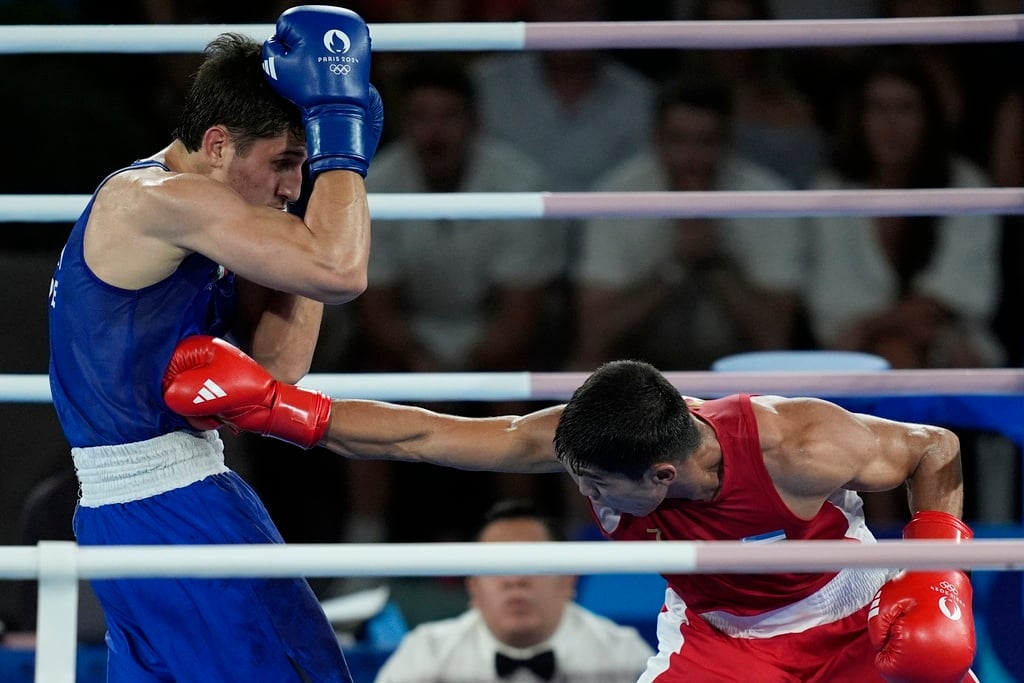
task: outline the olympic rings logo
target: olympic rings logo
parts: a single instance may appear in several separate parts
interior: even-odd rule
[[[338,64],[332,63],[329,67],[330,71],[335,75],[347,75],[351,70],[351,66],[347,64]]]

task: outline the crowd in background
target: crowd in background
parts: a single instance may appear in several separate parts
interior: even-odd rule
[[[835,349],[864,351],[884,357],[893,368],[1021,367],[1021,218],[1017,216],[968,216],[502,221],[376,221],[368,291],[354,303],[327,311],[314,372],[588,370],[612,358],[643,358],[666,370],[705,370],[720,356],[750,349]],[[384,139],[366,181],[370,192],[470,192],[972,188],[1024,186],[1021,44],[981,44],[741,50],[552,51],[512,53],[375,53],[373,79],[386,101]],[[90,193],[106,173],[167,142],[186,81],[199,56],[176,55],[4,55],[0,83],[11,98],[4,109],[9,151],[4,193]],[[557,477],[513,477],[377,463],[346,463],[317,449],[306,454],[277,441],[245,437],[246,471],[287,540],[295,542],[458,539],[495,497],[527,494],[568,518],[577,513],[575,498]],[[1020,12],[1020,2],[887,0],[835,3],[706,0],[624,3],[595,0],[374,0],[344,3],[371,22],[473,21],[708,20],[894,17]],[[7,23],[269,23],[288,3],[154,0],[120,3],[67,0],[63,2],[0,2],[0,21]],[[6,225],[0,251],[15,260],[24,254],[56,256],[68,233],[62,226]],[[1003,508],[1011,518],[1019,508],[1019,452],[998,464],[1008,492]],[[965,434],[967,477],[997,440]],[[423,492],[465,477],[458,490],[477,494],[443,503]],[[466,414],[519,411],[523,406],[472,403],[442,406]],[[44,316],[45,281],[17,283]],[[40,336],[23,366],[5,365],[6,372],[40,372]],[[897,501],[879,502],[877,514],[903,519]],[[968,486],[967,517],[979,513]]]

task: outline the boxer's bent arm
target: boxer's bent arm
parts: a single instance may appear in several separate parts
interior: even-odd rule
[[[238,345],[276,379],[283,382],[296,383],[309,372],[323,317],[323,304],[308,298],[269,289],[241,278],[236,281],[238,296],[238,314],[231,328]]]
[[[325,259],[324,266],[333,268],[344,274],[344,287],[348,294],[343,298],[334,298],[324,301],[331,304],[347,303],[366,290],[367,284],[367,273],[371,240],[371,221],[366,190],[363,178],[356,173],[345,170],[333,170],[320,173],[314,183],[303,219],[309,230],[315,233],[335,233],[340,230],[339,240],[333,246],[331,253],[319,255],[319,259]]]
[[[155,175],[137,195],[141,210],[137,214],[149,217],[144,229],[150,235],[186,250],[201,253],[244,278],[273,289],[290,292],[328,303],[344,303],[358,296],[366,288],[366,267],[369,255],[370,218],[363,179],[351,171],[333,171],[318,177],[304,221],[283,211],[250,203],[223,183],[197,174]]]
[[[875,439],[874,444],[863,444],[867,454],[856,477],[843,487],[861,491],[884,490],[906,483],[908,490],[908,500],[911,513],[923,510],[943,511],[960,518],[963,505],[963,485],[959,441],[957,436],[949,430],[935,426],[898,422],[865,415],[855,415],[857,420],[868,426]]]
[[[946,512],[958,518],[962,517],[963,509],[963,480],[960,444],[957,435],[946,429],[930,427],[932,439],[918,465],[909,480],[909,507],[912,514],[922,511],[937,511]]]
[[[839,488],[869,492],[892,490],[909,482],[912,510],[944,510],[958,517],[962,511],[962,482],[958,439],[951,431],[939,427],[894,421],[868,415],[853,413],[827,401],[805,398],[755,397],[754,402],[768,467],[776,484],[784,494],[795,497],[819,497],[823,499]]]
[[[556,459],[552,442],[555,427],[562,410],[561,406],[547,408],[522,416],[508,416],[488,418],[468,418],[438,413],[421,408],[362,400],[335,400],[332,405],[330,427],[320,445],[346,457],[358,459],[379,459],[421,462],[467,470],[537,473],[563,471]]]

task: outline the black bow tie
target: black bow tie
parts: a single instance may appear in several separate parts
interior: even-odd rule
[[[520,659],[509,657],[501,653],[496,653],[495,660],[495,665],[498,676],[502,678],[509,676],[520,668],[526,668],[543,680],[549,680],[553,677],[555,670],[555,660],[554,653],[549,650],[525,659]]]

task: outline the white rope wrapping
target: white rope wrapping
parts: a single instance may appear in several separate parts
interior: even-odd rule
[[[636,541],[611,548],[604,542],[359,544],[148,546],[81,547],[66,541],[43,541],[37,546],[0,547],[0,579],[39,579],[40,604],[46,606],[45,621],[40,619],[35,682],[40,683],[75,683],[77,578],[91,579],[146,577],[421,576],[449,576],[527,574],[676,573],[747,573],[805,571],[837,571],[845,568],[972,569],[1024,569],[1024,541],[987,539],[956,543],[945,541],[881,541],[876,544],[861,544],[844,541],[795,541],[783,544],[748,544],[740,542]]]
[[[938,43],[1013,42],[1024,38],[1024,14],[950,17],[819,20],[597,22],[481,22],[412,24],[408,23],[371,23],[372,48],[377,51],[493,51],[569,49],[652,48],[749,48]],[[0,53],[197,53],[218,33],[229,31],[242,33],[260,41],[274,33],[272,24],[197,24],[193,25],[39,25],[0,26]]]
[[[533,543],[426,543],[148,546],[78,546],[70,542],[41,542],[39,547],[64,546],[64,573],[77,571],[79,578],[94,579],[153,577],[402,576],[460,576],[487,574],[713,573],[833,572],[846,568],[973,569],[1024,570],[1024,539],[978,539],[960,543],[939,540],[881,541],[870,545],[845,541],[795,541],[779,544],[753,544],[736,541],[640,541],[623,544],[589,541]],[[40,549],[29,546],[0,547],[0,579],[34,579],[38,574]]]
[[[588,218],[617,216],[695,218],[754,217],[937,215],[979,214],[1024,214],[1024,188],[962,188],[882,190],[646,192],[563,192],[455,193],[373,193],[368,196],[371,216],[377,220],[438,219],[505,219]],[[14,194],[0,196],[0,222],[74,222],[87,204],[90,195],[49,195]]]
[[[896,370],[865,372],[842,371],[752,372],[664,372],[665,377],[684,394],[706,398],[739,393],[841,397],[947,395],[1024,395],[1024,369],[950,369],[946,370]],[[299,385],[318,390],[334,397],[378,400],[395,402],[567,400],[589,374],[580,372],[545,373],[531,372],[509,372],[467,373],[328,373],[307,375]],[[48,377],[44,375],[0,375],[0,402],[45,403],[51,400]]]
[[[66,543],[39,543],[37,554],[39,587],[46,586],[45,590],[39,589],[37,611],[37,657],[35,679],[41,683],[72,683],[76,649],[78,593],[77,545]],[[48,653],[66,653],[64,657],[44,656]]]

